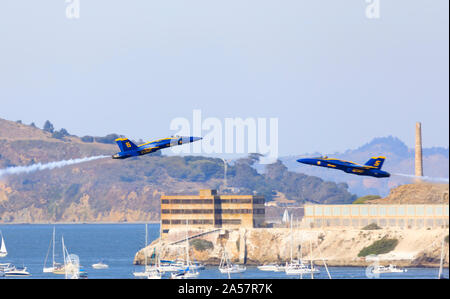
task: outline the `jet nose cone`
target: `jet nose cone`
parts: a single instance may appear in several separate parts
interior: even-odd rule
[[[178,138],[178,144],[184,144],[194,142],[202,139],[202,137],[184,136],[182,136],[182,138],[181,136],[179,140]]]
[[[302,159],[298,159],[297,162],[305,164],[311,164],[311,159],[304,158]]]
[[[194,142],[200,140],[202,140],[202,137],[190,137],[190,142]]]

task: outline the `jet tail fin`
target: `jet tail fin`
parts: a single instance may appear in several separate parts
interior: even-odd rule
[[[366,166],[370,166],[380,170],[386,158],[384,157],[372,157],[370,160],[365,163]]]
[[[134,150],[138,149],[137,148],[137,146],[127,138],[119,138],[115,140],[119,147],[122,152],[124,152]]]

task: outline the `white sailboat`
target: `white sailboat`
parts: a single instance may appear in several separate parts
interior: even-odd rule
[[[445,240],[444,238],[442,241],[441,248],[440,265],[438,275],[438,279],[443,279],[445,278],[443,274],[443,265],[445,254],[444,248]]]
[[[146,246],[147,248],[148,240],[148,226],[146,223],[145,228],[145,246],[143,251],[144,255],[144,259],[145,263],[144,270],[143,272],[133,272],[134,277],[145,277],[149,279],[161,279],[161,273],[158,268],[156,264],[155,266],[148,265],[147,260],[147,254],[145,251]]]
[[[86,278],[86,272],[81,270],[80,267],[79,257],[78,256],[74,254],[70,254],[65,246],[63,236],[62,238],[63,256],[64,260],[64,264],[65,278],[68,279],[75,279]]]
[[[0,253],[0,257],[6,257],[8,253],[6,247],[4,239],[2,234],[0,230],[1,238],[1,242]]]
[[[53,273],[56,267],[55,258],[55,227],[53,227],[53,231],[51,243],[48,250],[46,257],[44,262],[43,273]],[[50,267],[46,267],[48,255],[49,255],[50,247],[51,245],[52,247],[52,266]]]
[[[218,268],[221,273],[226,274],[231,274],[242,273],[246,271],[246,267],[244,266],[239,265],[235,264],[232,264],[226,252],[225,247],[223,250],[223,254]]]
[[[285,271],[286,275],[300,275],[301,279],[303,274],[311,274],[312,279],[314,274],[321,272],[316,268],[313,266],[312,257],[311,258],[311,265],[309,268],[302,260],[302,256],[301,252],[302,246],[300,246],[300,256],[299,258],[298,256],[296,260],[293,259],[293,234],[292,225],[293,221],[292,218],[292,214],[291,217],[290,225],[291,237],[290,261],[288,264],[286,261]],[[310,255],[312,255],[312,248],[311,251]]]
[[[172,273],[171,276],[172,279],[183,279],[194,278],[198,277],[199,273],[196,269],[193,268],[193,266],[190,261],[189,252],[188,228],[188,222],[186,219],[186,232],[185,236],[186,246],[186,268],[176,273]]]

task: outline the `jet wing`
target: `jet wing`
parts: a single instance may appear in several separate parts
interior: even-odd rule
[[[321,159],[321,160],[325,165],[329,164],[328,166],[334,167],[331,165],[338,165],[344,167],[349,167],[357,169],[365,170],[375,168],[375,167],[365,165],[355,164],[357,163],[342,160],[334,159]]]

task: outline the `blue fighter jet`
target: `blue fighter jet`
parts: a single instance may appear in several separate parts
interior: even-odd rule
[[[298,159],[297,162],[305,164],[330,168],[341,170],[347,173],[366,176],[372,176],[378,178],[390,177],[390,173],[380,170],[386,157],[373,157],[363,165],[358,164],[353,162],[346,161],[338,159],[329,158],[325,156],[324,157],[300,159]]]
[[[119,138],[115,140],[117,143],[121,151],[117,153],[112,156],[113,159],[123,159],[135,156],[145,155],[162,149],[174,146],[193,142],[203,139],[200,137],[193,137],[175,136],[171,136],[173,137],[165,138],[149,142],[137,146],[127,138]]]

